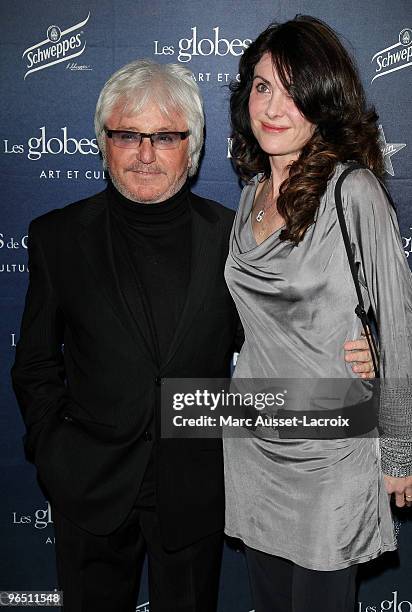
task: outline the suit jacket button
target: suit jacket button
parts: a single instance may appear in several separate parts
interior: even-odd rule
[[[159,386],[161,386],[162,382],[162,378],[158,376],[156,376],[154,380],[156,385]]]
[[[62,416],[62,420],[66,422],[72,422],[73,420],[73,419],[69,414],[65,413]]]
[[[142,437],[144,441],[150,441],[152,440],[152,436],[151,432],[147,431],[145,431]]]

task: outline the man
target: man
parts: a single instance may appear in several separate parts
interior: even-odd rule
[[[96,136],[112,181],[104,192],[32,221],[29,236],[30,283],[13,372],[13,382],[27,428],[25,448],[53,505],[59,585],[64,591],[65,611],[129,612],[134,609],[145,550],[149,558],[150,612],[213,612],[216,608],[221,555],[224,504],[220,440],[160,440],[160,389],[163,377],[213,378],[229,376],[232,353],[241,343],[241,328],[222,275],[233,213],[220,205],[190,193],[187,178],[196,172],[203,141],[203,110],[199,92],[190,72],[179,65],[160,65],[147,61],[135,61],[118,70],[105,85],[98,100],[95,118]],[[357,352],[350,359],[362,359]]]

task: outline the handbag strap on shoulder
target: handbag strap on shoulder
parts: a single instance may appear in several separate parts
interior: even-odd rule
[[[364,303],[358,278],[358,273],[352,252],[350,240],[344,216],[341,191],[343,182],[348,175],[355,170],[365,168],[357,163],[353,163],[342,172],[337,181],[335,187],[335,203],[339,222],[350,268],[356,292],[358,301],[355,311],[356,315],[360,318],[369,346],[376,378],[379,376],[377,360],[378,353],[375,341],[371,331]]]

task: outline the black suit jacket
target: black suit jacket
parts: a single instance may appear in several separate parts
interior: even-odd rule
[[[240,337],[238,316],[223,277],[233,212],[213,202],[191,194],[192,226],[191,279],[185,305],[165,362],[161,365],[156,361],[152,339],[144,321],[142,301],[127,295],[128,282],[120,290],[119,277],[125,270],[116,270],[112,247],[107,193],[105,191],[90,198],[44,215],[31,223],[29,233],[29,258],[30,280],[12,378],[27,430],[25,445],[27,455],[37,466],[40,479],[54,505],[72,521],[92,533],[106,534],[117,528],[126,517],[134,502],[147,465],[158,427],[161,381],[163,377],[227,377],[230,373],[230,361]],[[175,550],[223,527],[224,503],[221,442],[217,440],[160,440],[155,443],[157,507],[164,546]]]

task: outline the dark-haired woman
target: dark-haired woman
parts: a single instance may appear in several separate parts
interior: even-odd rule
[[[240,63],[240,81],[232,86],[233,155],[242,179],[247,179],[234,225],[225,275],[242,320],[246,338],[234,372],[237,378],[351,379],[356,375],[340,360],[340,348],[346,339],[360,335],[361,324],[354,311],[357,300],[335,207],[334,190],[338,178],[352,159],[365,167],[348,174],[341,189],[346,221],[366,307],[373,310],[379,330],[380,352],[380,376],[402,380],[404,393],[409,393],[412,370],[412,285],[399,234],[396,217],[376,176],[383,175],[383,166],[374,109],[368,110],[356,69],[333,30],[316,18],[298,17],[284,24],[269,26],[245,52]],[[384,444],[369,436],[328,440],[290,440],[260,435],[242,439],[225,439],[226,533],[244,540],[256,612],[354,612],[356,566],[396,548],[387,492],[395,492],[398,506],[412,501],[412,461],[410,440],[388,440]]]

